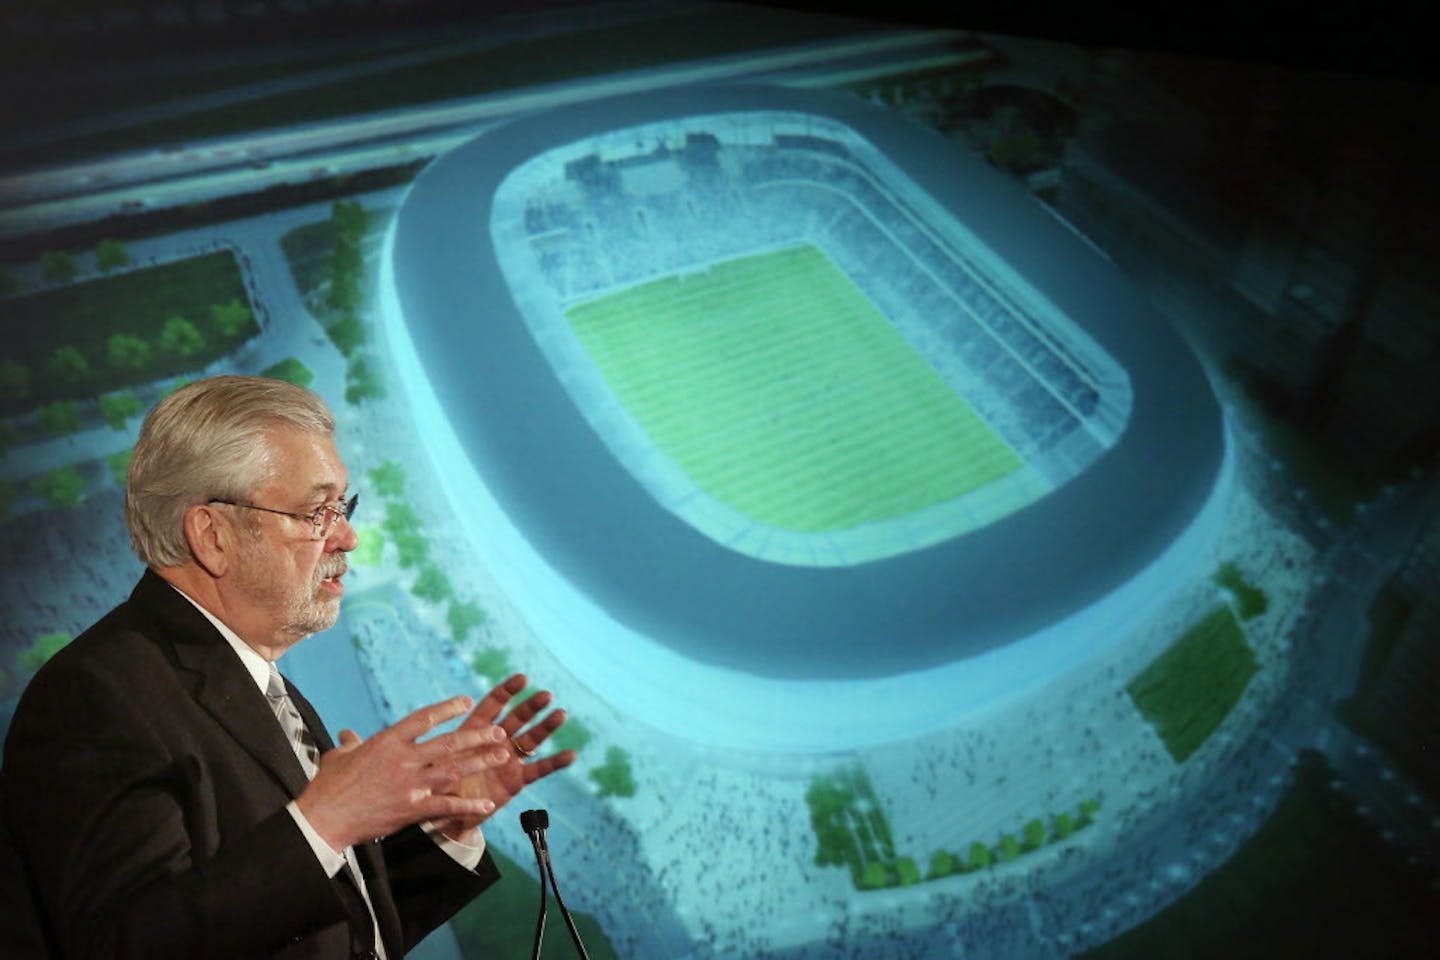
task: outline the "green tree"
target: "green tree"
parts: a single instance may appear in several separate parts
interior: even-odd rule
[[[1019,843],[1013,835],[1006,833],[1000,838],[999,847],[999,851],[1000,859],[1004,862],[1010,862],[1016,859],[1021,853],[1021,848]]]
[[[116,269],[127,266],[132,262],[128,249],[121,242],[111,239],[101,239],[95,248],[96,267],[103,273],[108,273]]]
[[[142,338],[128,334],[118,333],[110,336],[106,342],[106,363],[111,367],[118,370],[140,370],[149,363],[152,351],[151,345]]]
[[[332,266],[331,277],[324,304],[332,310],[343,315],[352,315],[359,309],[361,302],[359,279],[354,272],[356,268],[335,262]]]
[[[355,405],[367,400],[383,398],[386,393],[383,381],[370,362],[362,354],[353,357],[347,367],[347,384],[345,396],[347,402]]]
[[[472,670],[477,674],[485,677],[492,682],[497,683],[513,674],[508,655],[503,649],[491,647],[478,652],[471,660]]]
[[[228,339],[237,337],[254,323],[253,315],[249,307],[238,299],[233,299],[226,303],[212,305],[209,311],[211,328],[223,338]]]
[[[43,251],[41,258],[42,277],[48,282],[59,284],[69,283],[78,275],[78,269],[73,257],[66,252],[54,250]]]
[[[417,532],[421,527],[421,521],[414,508],[407,503],[401,502],[386,502],[385,507],[385,514],[381,525],[393,538],[403,533]]]
[[[1052,835],[1053,840],[1058,841],[1068,838],[1076,829],[1076,824],[1074,819],[1069,813],[1063,812],[1054,816]]]
[[[437,567],[427,563],[420,568],[417,578],[411,588],[412,594],[431,603],[439,604],[452,596],[453,588],[444,572]]]
[[[9,399],[22,399],[30,395],[30,371],[24,366],[12,360],[0,360],[0,396]]]
[[[415,531],[391,533],[391,538],[396,547],[397,553],[397,561],[403,569],[411,569],[425,562],[428,557],[428,540],[421,534]]]
[[[872,860],[864,864],[861,870],[857,885],[859,889],[866,890],[879,889],[890,885],[889,872],[881,862]]]
[[[71,641],[72,637],[64,633],[52,633],[37,636],[28,648],[19,652],[16,659],[23,668],[32,672],[37,670]]]
[[[565,723],[551,736],[551,741],[557,750],[573,750],[578,752],[584,749],[592,740],[592,734],[588,729],[578,718],[568,717]],[[508,674],[508,670],[497,675],[504,676]],[[495,674],[487,674],[487,676],[498,676]]]
[[[472,630],[484,624],[488,617],[484,609],[472,601],[457,599],[452,599],[447,609],[447,622],[450,628],[453,641],[460,644]]]
[[[205,339],[193,323],[180,316],[172,316],[165,321],[159,340],[161,348],[171,355],[182,358],[187,358],[197,355],[205,346]]]
[[[261,372],[261,376],[282,380],[303,387],[309,387],[314,379],[314,372],[300,360],[292,356],[284,358]]]
[[[941,849],[936,851],[931,855],[929,875],[930,879],[938,879],[959,872],[961,868],[960,862],[950,851]]]
[[[343,242],[357,247],[369,229],[371,221],[370,213],[357,201],[340,200],[332,204],[331,221],[338,242]]]
[[[360,289],[364,268],[361,245],[368,218],[361,206],[341,200],[332,206],[331,227],[332,244],[328,266],[329,287],[326,296],[326,306],[339,313],[354,313],[361,303]]]
[[[383,497],[396,498],[403,496],[406,479],[406,474],[403,465],[394,460],[388,460],[368,471],[368,476],[377,493]]]
[[[42,407],[39,412],[39,418],[42,426],[53,436],[65,436],[79,431],[81,427],[77,404],[72,401],[56,401]]]
[[[54,469],[32,480],[32,490],[52,505],[61,508],[74,508],[83,503],[86,486],[85,479],[74,466],[62,466]]]
[[[621,797],[633,797],[637,791],[628,754],[620,747],[609,747],[606,752],[604,763],[592,770],[589,776],[598,785],[597,796],[603,798],[612,796]]]
[[[142,411],[142,404],[130,391],[118,391],[113,393],[102,395],[100,399],[100,407],[101,415],[112,428],[125,431],[128,419],[137,415]]]
[[[909,857],[900,857],[894,863],[895,872],[901,886],[910,886],[919,883],[922,878],[919,868],[913,859]]]
[[[994,860],[994,854],[990,847],[977,841],[972,844],[969,850],[968,862],[970,870],[980,870],[991,866]]]
[[[382,527],[396,546],[398,561],[403,568],[409,569],[424,563],[428,555],[428,541],[420,532],[420,521],[418,516],[408,504],[391,501],[386,503],[385,516],[382,522]]]
[[[806,792],[806,801],[817,842],[815,860],[816,866],[835,866],[850,865],[853,876],[857,876],[863,859],[857,837],[851,828],[856,797],[851,782],[842,772],[831,776],[814,776]]]
[[[1023,829],[1023,848],[1028,851],[1036,850],[1044,844],[1046,836],[1045,824],[1037,818],[1026,823]]]
[[[132,453],[131,449],[127,449],[105,456],[104,461],[112,479],[119,486],[123,488],[126,484],[128,476],[128,468]]]
[[[1083,827],[1088,825],[1093,822],[1096,814],[1100,807],[1099,800],[1092,798],[1081,801],[1079,809],[1079,816],[1077,827]]]
[[[327,335],[344,357],[350,358],[357,350],[365,344],[366,332],[363,324],[352,308],[345,310],[340,317],[326,328]]]
[[[47,370],[52,377],[64,383],[75,384],[83,382],[90,374],[90,364],[78,348],[71,345],[57,347],[47,362]]]

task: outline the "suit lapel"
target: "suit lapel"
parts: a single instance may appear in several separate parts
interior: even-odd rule
[[[227,641],[190,602],[155,573],[147,570],[129,599],[135,610],[155,622],[155,635],[171,649],[177,669],[191,678],[190,694],[241,747],[293,797],[298,797],[309,782],[266,698]],[[403,953],[402,926],[389,888],[379,843],[360,844],[356,848],[389,955],[396,958]],[[322,752],[332,749],[333,742],[312,705],[292,685],[291,698]],[[369,912],[348,878],[337,881],[352,893],[344,896],[352,915],[351,925],[368,942],[370,926]]]
[[[387,955],[394,957],[403,954],[403,928],[390,890],[381,843],[373,842],[355,844],[353,848],[364,875],[371,905],[385,942]],[[318,714],[309,702],[287,678],[291,698],[322,753],[333,748],[333,742]]]
[[[146,571],[130,600],[152,616],[160,628],[157,635],[172,648],[175,664],[190,677],[191,696],[269,774],[293,796],[298,796],[308,781],[265,697],[230,646],[209,621],[182,595],[152,571]]]

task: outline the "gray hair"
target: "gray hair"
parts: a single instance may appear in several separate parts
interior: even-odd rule
[[[288,426],[312,433],[334,434],[334,417],[322,399],[312,391],[280,380],[246,376],[217,376],[183,386],[156,405],[144,419],[128,468],[125,509],[133,549],[142,561],[152,567],[178,566],[192,556],[184,530],[184,516],[190,507],[216,499],[245,500],[270,478],[272,467],[265,435],[271,428]]]

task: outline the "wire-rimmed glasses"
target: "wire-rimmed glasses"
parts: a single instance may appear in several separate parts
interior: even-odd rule
[[[310,522],[313,540],[324,540],[328,538],[336,522],[340,519],[350,520],[357,506],[359,493],[355,493],[345,500],[322,505],[315,512],[308,514],[294,513],[242,502],[216,498],[208,502],[234,506],[267,512]]]

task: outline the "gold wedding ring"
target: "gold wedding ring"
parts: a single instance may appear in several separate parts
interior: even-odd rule
[[[519,744],[518,740],[512,738],[508,741],[519,758],[524,759],[529,759],[535,755],[535,751],[526,749]]]

